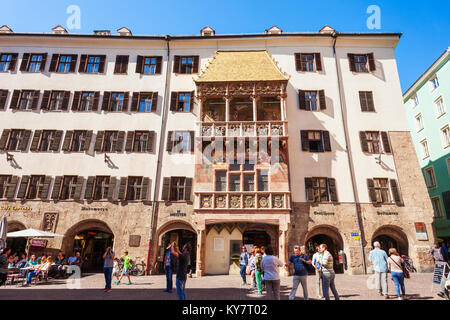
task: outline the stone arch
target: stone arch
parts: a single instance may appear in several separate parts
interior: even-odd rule
[[[384,225],[375,230],[371,238],[371,246],[373,246],[373,242],[381,238],[386,237],[390,238],[396,242],[397,248],[400,254],[404,254],[408,255],[409,251],[409,242],[408,237],[401,227],[394,225]],[[387,251],[390,248],[382,248]],[[383,247],[383,242],[382,245]]]
[[[86,219],[88,220],[83,220],[77,223],[67,230],[64,236],[62,243],[62,252],[68,253],[72,251],[73,244],[75,236],[79,233],[86,230],[96,230],[108,233],[114,234],[110,227],[108,226],[106,222],[100,220],[94,219]]]
[[[185,221],[181,220],[175,220],[166,223],[159,228],[157,232],[158,246],[161,245],[162,236],[166,233],[171,231],[180,229],[182,230],[186,230],[190,231],[194,233],[197,233],[196,229],[189,223]]]
[[[329,225],[320,225],[314,227],[309,231],[308,231],[304,237],[304,239],[300,239],[299,243],[302,243],[306,245],[306,242],[313,237],[321,234],[326,235],[333,239],[343,248],[344,246],[344,242],[342,237],[339,231],[336,227]]]
[[[21,222],[14,220],[12,221],[8,221],[7,224],[7,232],[12,232],[24,230],[26,229],[26,226]]]

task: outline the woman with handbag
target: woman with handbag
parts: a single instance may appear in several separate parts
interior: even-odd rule
[[[394,282],[397,294],[399,300],[406,300],[406,292],[404,283],[405,275],[403,266],[404,262],[395,248],[391,248],[389,251],[389,257],[387,261],[388,268],[391,273],[392,279]],[[402,293],[400,295],[400,288]]]

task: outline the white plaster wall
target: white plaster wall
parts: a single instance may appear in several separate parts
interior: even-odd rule
[[[213,228],[208,234],[206,238],[205,261],[205,273],[209,275],[228,274],[230,267],[230,241],[235,240],[243,241],[242,233],[238,229],[234,229],[231,235],[225,228],[219,233]],[[214,238],[224,238],[224,251],[214,251]]]

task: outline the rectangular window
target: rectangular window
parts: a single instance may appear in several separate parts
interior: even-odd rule
[[[434,197],[432,198],[431,199],[432,203],[434,212],[434,217],[437,218],[442,218],[443,216],[443,212],[440,200],[440,197]]]
[[[424,170],[425,172],[425,177],[426,183],[428,188],[435,188],[436,186],[436,181],[433,167],[429,167]]]
[[[21,94],[19,104],[19,110],[32,110],[33,108],[33,104],[35,97],[36,92],[35,91],[31,91],[24,90]]]
[[[129,56],[125,55],[117,55],[116,58],[116,63],[115,67],[114,74],[127,74],[128,70]]]
[[[374,189],[376,197],[376,202],[381,203],[389,203],[390,201],[390,195],[389,190],[388,179],[384,178],[375,178],[373,179],[374,183]]]
[[[12,62],[13,56],[12,54],[1,54],[0,57],[0,72],[6,72],[10,70],[10,66]]]
[[[432,91],[438,88],[439,86],[439,81],[437,75],[434,76],[434,77],[429,80],[430,87]]]
[[[369,151],[367,152],[371,153],[375,153],[377,154],[381,153],[380,135],[379,132],[366,132],[366,137],[368,145]]]
[[[58,111],[63,110],[64,104],[63,105],[65,92],[63,91],[52,91],[51,96],[49,107],[49,110],[54,111]]]
[[[445,108],[444,102],[442,97],[440,97],[435,101],[435,105],[436,115],[438,118],[444,114],[446,113]]]
[[[28,72],[35,72],[35,73],[43,71],[43,70],[40,69],[45,66],[42,65],[44,59],[43,56],[44,55],[40,55],[32,54],[30,58],[30,61],[28,67]]]
[[[258,191],[269,191],[269,177],[268,170],[259,170],[257,171],[258,177]]]
[[[446,160],[448,172],[449,178],[450,176],[450,158],[447,158]]]
[[[255,175],[253,174],[244,174],[244,179],[243,183],[244,191],[255,191]]]
[[[87,60],[86,74],[87,73],[99,73],[99,69],[101,60],[101,57],[99,56],[89,56]]]
[[[185,186],[186,178],[184,177],[171,177],[170,186],[170,200],[173,201],[180,201],[185,199],[185,194],[184,196],[185,190]]]
[[[103,148],[102,152],[109,153],[114,153],[117,147],[119,131],[105,131]]]
[[[176,110],[174,111],[181,112],[190,112],[191,110],[191,93],[189,92],[178,92],[177,95]]]
[[[110,182],[110,177],[108,176],[97,176],[95,180],[94,191],[93,199],[96,200],[103,200],[108,198],[108,194]]]
[[[58,73],[69,73],[72,62],[72,56],[70,55],[61,55],[59,58],[59,60],[57,70]]]
[[[314,70],[314,54],[301,54],[301,71],[308,72],[313,72]]]
[[[124,105],[124,101],[125,95],[123,92],[114,92],[111,94],[111,98],[109,107],[109,111],[113,112],[117,111],[121,111],[125,108],[128,107]]]
[[[361,108],[362,112],[368,112],[375,111],[374,109],[374,105],[373,94],[371,91],[361,91],[359,92]]]
[[[328,189],[327,178],[312,178],[313,201],[316,202],[325,202],[329,201],[329,196]]]
[[[173,151],[175,153],[181,153],[190,152],[190,147],[191,143],[190,138],[190,132],[185,132],[177,131],[175,132],[174,132]],[[191,142],[194,143],[194,141]]]
[[[444,148],[446,148],[450,146],[450,134],[449,125],[448,125],[441,129],[441,133],[443,145]]]
[[[81,97],[81,101],[79,109],[79,111],[92,111],[94,103],[95,93],[96,92],[82,92]]]
[[[227,191],[227,182],[226,184],[227,171],[221,170],[217,170],[215,176],[216,181],[215,182],[215,191]]]
[[[55,139],[56,135],[56,130],[44,130],[42,133],[40,144],[38,150],[41,152],[47,152],[52,150],[50,149]]]
[[[426,139],[420,142],[421,146],[422,155],[423,159],[425,159],[429,157],[429,152],[428,145]]]
[[[7,151],[20,151],[19,148],[19,147],[24,139],[25,139],[25,130],[11,130],[7,147]]]
[[[318,109],[318,100],[317,91],[305,91],[305,102],[306,110],[313,111],[317,111]]]
[[[62,185],[59,199],[62,200],[70,200],[74,199],[75,189],[76,189],[78,177],[76,176],[64,176]]]
[[[150,138],[151,140],[150,133],[151,132],[145,131],[136,131],[134,137],[133,153],[134,152],[148,152],[148,144],[151,143]]]
[[[309,131],[308,134],[308,138],[309,148],[310,152],[324,152],[323,144],[322,140],[322,136],[320,131]]]
[[[1,175],[0,178],[0,199],[4,199],[7,198],[7,194],[8,188],[10,185],[12,178],[12,176],[10,175]]]
[[[230,174],[229,177],[229,191],[234,191],[236,192],[241,191],[241,175],[239,174]]]
[[[419,103],[419,99],[417,94],[415,94],[412,99],[413,99],[413,107],[417,106]]]
[[[423,126],[423,122],[422,115],[419,113],[420,114],[416,115],[415,120],[416,128],[417,132],[421,131],[424,127]]]
[[[357,72],[369,72],[368,67],[368,59],[367,55],[354,55],[354,63],[356,71]]]
[[[150,112],[152,111],[153,95],[154,94],[142,94],[140,95],[139,108],[139,112]]]
[[[81,152],[85,150],[86,141],[87,135],[87,131],[74,131],[72,140],[72,144],[71,151],[74,152]]]
[[[193,57],[181,57],[181,60],[180,73],[185,74],[189,74],[193,73]]]
[[[127,194],[126,199],[129,200],[133,201],[142,199],[141,198],[142,186],[143,181],[143,177],[128,177]]]
[[[158,57],[144,57],[143,60],[143,74],[150,75],[156,74],[157,58]]]
[[[45,176],[31,176],[31,178],[29,182],[27,196],[26,194],[26,199],[36,199],[41,197],[42,190],[44,186]]]

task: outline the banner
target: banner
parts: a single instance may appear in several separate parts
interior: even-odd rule
[[[434,272],[433,277],[433,284],[437,284],[439,285],[441,283],[442,277],[444,274],[444,270],[446,269],[447,263],[442,261],[436,261],[435,264]],[[448,270],[448,267],[447,268]]]

